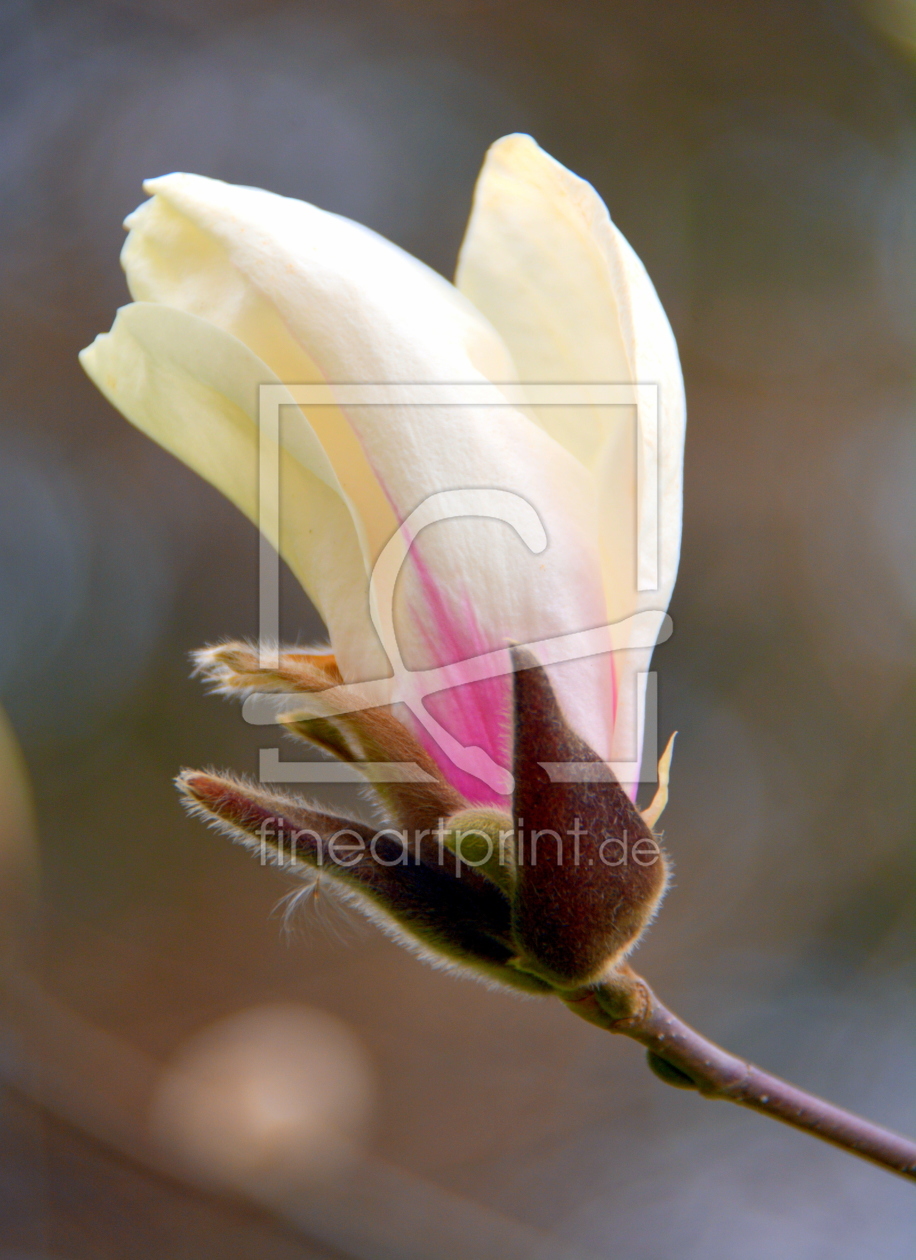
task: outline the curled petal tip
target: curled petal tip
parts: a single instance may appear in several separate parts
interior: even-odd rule
[[[641,813],[642,818],[651,830],[655,827],[668,802],[670,773],[674,744],[678,732],[674,732],[670,737],[665,749],[658,763],[658,786],[652,801]]]

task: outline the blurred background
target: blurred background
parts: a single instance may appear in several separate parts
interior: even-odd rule
[[[672,1008],[736,1052],[895,1129],[916,1131],[912,1068],[911,642],[916,595],[912,549],[916,20],[908,3],[856,4],[848,0],[660,0],[637,6],[618,0],[5,0],[0,4],[3,375],[0,417],[0,695],[29,765],[40,834],[40,904],[26,960],[42,991],[12,983],[0,1065],[12,1084],[0,1109],[0,1255],[5,1260],[249,1260],[624,1257],[628,1260],[890,1260],[909,1255],[916,1231],[911,1186],[760,1117],[667,1088],[646,1071],[641,1053],[546,1003],[518,1000],[433,971],[324,901],[282,919],[287,880],[182,815],[170,779],[182,764],[256,772],[258,747],[277,740],[189,679],[188,651],[210,640],[256,632],[256,535],[229,504],[117,416],[83,376],[75,358],[127,298],[117,261],[123,216],[141,200],[141,179],[180,168],[297,196],[365,222],[450,276],[485,146],[520,129],[596,186],[652,275],[680,342],[688,395],[685,532],[672,639],[657,652],[661,736],[680,730],[665,830],[677,880],[637,962]],[[315,616],[289,581],[282,597],[287,636],[315,636]],[[23,822],[2,870],[31,861]],[[8,754],[3,815],[10,824],[18,776]]]

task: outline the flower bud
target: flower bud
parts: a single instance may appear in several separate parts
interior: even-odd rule
[[[470,867],[479,871],[508,894],[512,888],[515,856],[513,820],[509,815],[495,809],[471,808],[454,815],[447,821],[444,842],[455,855],[459,866]]]

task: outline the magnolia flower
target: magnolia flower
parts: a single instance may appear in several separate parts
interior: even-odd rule
[[[656,632],[673,588],[679,552],[684,403],[675,341],[652,284],[595,191],[520,134],[493,144],[480,175],[454,286],[386,240],[358,224],[295,200],[186,173],[148,181],[149,199],[130,216],[122,259],[133,301],[80,357],[91,379],[126,417],[217,487],[267,532],[321,614],[331,645],[322,652],[290,651],[268,666],[243,645],[224,645],[201,655],[201,667],[224,690],[291,690],[304,706],[286,725],[334,755],[355,761],[405,757],[421,768],[427,789],[378,785],[388,818],[412,824],[490,808],[480,834],[495,836],[513,785],[506,773],[514,758],[516,804],[554,758],[519,728],[521,699],[553,730],[554,751],[595,767],[591,784],[571,787],[552,817],[607,797],[598,814],[648,838],[652,827],[634,809],[635,773],[621,791],[609,765],[638,762],[650,639],[645,616]],[[527,910],[495,867],[479,877],[483,934],[501,943],[485,966],[501,974],[526,954],[528,984],[579,983],[624,955],[662,893],[663,881],[632,895],[642,908],[628,920],[617,875],[592,905],[618,923],[611,935],[601,926],[588,962],[545,958],[532,923],[560,886],[536,893],[516,853],[512,889],[526,883]],[[259,387],[268,384],[287,402],[279,435],[280,498],[274,524],[258,515]],[[453,491],[490,491],[524,507],[537,525],[465,511],[412,532],[417,508]],[[199,777],[188,791],[198,804],[249,839],[265,794]],[[406,521],[409,552],[386,615],[370,601],[370,575]],[[585,632],[583,652],[538,670],[536,656],[515,655],[534,684],[515,683],[514,753],[510,645],[566,641]],[[601,384],[658,386],[657,430],[632,405],[602,406]],[[412,675],[451,666],[440,691],[394,717],[381,706],[407,699]],[[658,503],[653,582],[639,581],[636,533]],[[341,687],[372,684],[374,701],[348,716],[330,700]],[[296,404],[283,384],[330,384],[334,406]],[[384,406],[347,401],[346,382],[395,385]],[[548,405],[530,383],[577,384],[579,392]],[[423,946],[473,958],[474,948],[443,946],[440,910]],[[395,668],[381,624],[388,616],[404,668]],[[274,799],[275,810],[303,821],[303,802]],[[388,886],[374,901],[391,920],[400,915]],[[337,863],[336,874],[366,896],[365,879]],[[483,672],[473,664],[493,653],[505,663]],[[429,385],[448,389],[430,402]]]

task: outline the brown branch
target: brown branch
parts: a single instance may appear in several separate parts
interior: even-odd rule
[[[617,982],[567,998],[565,1003],[581,1017],[609,1031],[631,1037],[647,1048],[650,1068],[663,1080],[678,1087],[695,1089],[704,1097],[732,1101],[799,1129],[905,1177],[916,1180],[916,1143],[829,1103],[733,1055],[695,1031],[664,1006],[641,977],[624,967]]]

